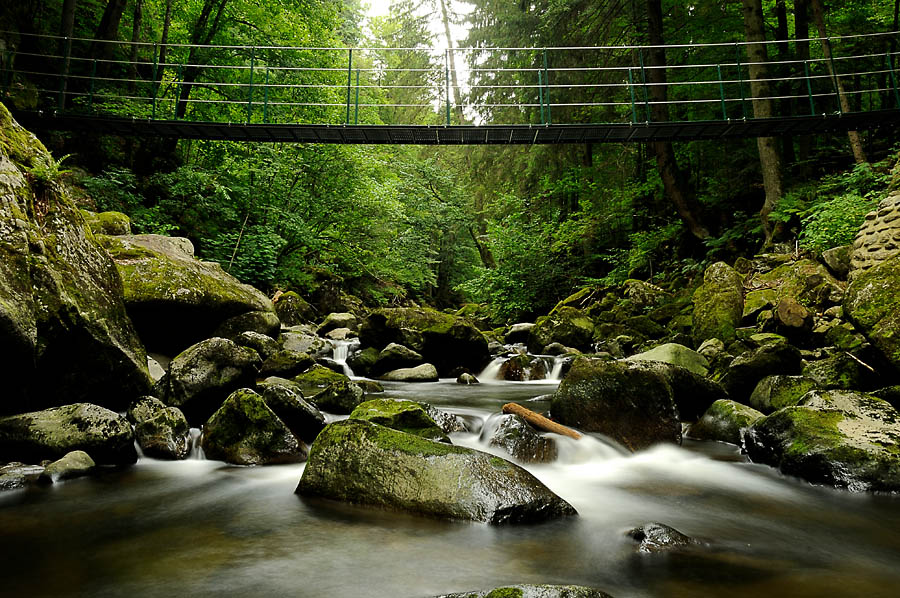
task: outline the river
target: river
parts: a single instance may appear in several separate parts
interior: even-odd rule
[[[134,466],[88,478],[0,494],[0,596],[155,597],[188,596],[417,597],[517,583],[567,583],[596,586],[618,597],[897,597],[900,589],[900,497],[852,493],[813,486],[746,461],[732,445],[686,441],[684,447],[657,447],[631,455],[599,438],[587,437],[579,441],[560,438],[560,460],[527,468],[580,512],[578,517],[536,525],[496,527],[480,524],[432,520],[402,514],[300,498],[293,493],[305,465],[245,468],[199,459],[170,463],[143,458]],[[386,396],[419,399],[461,415],[477,429],[506,402],[518,401],[538,411],[548,407],[542,396],[556,389],[553,383],[495,383],[466,387],[447,380],[429,384],[386,384]],[[700,548],[666,554],[637,554],[626,530],[651,521],[662,522],[707,543]],[[484,449],[477,433],[454,434],[455,443]]]

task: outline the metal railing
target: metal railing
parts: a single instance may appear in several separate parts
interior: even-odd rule
[[[764,43],[771,60],[764,63],[768,74],[751,82],[747,42],[687,45],[520,48],[329,48],[132,43],[0,32],[7,43],[0,55],[0,96],[21,108],[94,115],[126,116],[141,119],[239,123],[393,125],[642,123],[660,119],[660,107],[667,121],[683,122],[753,118],[753,101],[773,100],[780,116],[817,116],[843,113],[841,93],[851,113],[899,108],[897,32]],[[667,67],[651,66],[649,58],[655,48],[664,51]],[[755,98],[750,87],[766,86]],[[455,79],[449,65],[459,64]],[[665,95],[653,92],[662,85]]]

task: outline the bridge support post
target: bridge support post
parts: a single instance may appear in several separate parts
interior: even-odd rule
[[[810,106],[810,115],[812,116],[816,114],[813,94],[810,75],[809,68],[808,60],[804,60],[804,69],[807,88]]]
[[[269,89],[269,68],[267,65],[265,70],[264,89],[264,102],[263,121],[264,125],[268,123],[268,111]]]
[[[726,102],[725,97],[724,85],[722,73],[721,64],[717,64],[717,69],[719,85],[720,97],[722,112],[722,119],[723,121],[728,119],[727,114]]]
[[[253,95],[254,79],[255,57],[255,47],[251,49],[250,69],[247,111],[247,115],[246,120],[247,124],[251,124],[252,114]]]
[[[646,117],[646,121],[648,122],[652,121],[651,116],[650,105],[647,86],[646,72],[643,57],[643,49],[639,48],[638,54],[642,80],[642,84]]]
[[[543,55],[544,83],[545,84],[544,97],[546,104],[546,120],[547,124],[552,124],[552,120],[550,104],[550,90],[549,81],[548,58],[546,48],[543,48]]]
[[[628,72],[631,103],[632,115],[632,123],[637,123],[636,103],[635,98],[634,84],[633,73],[633,68],[629,66]]]
[[[59,111],[64,110],[65,104],[65,99],[67,87],[71,56],[71,47],[72,41],[70,37],[65,37],[65,47],[64,54],[62,58],[60,86],[57,105]]]
[[[154,60],[152,72],[152,114],[151,119],[155,120],[156,116],[157,98],[159,85],[158,80],[159,57],[158,50],[158,44],[154,43],[153,48]]]
[[[353,54],[353,50],[351,47],[348,51],[348,64],[347,75],[346,98],[346,114],[345,123],[350,124],[350,108],[351,92],[352,74]]]

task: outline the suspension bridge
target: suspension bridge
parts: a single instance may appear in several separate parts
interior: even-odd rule
[[[87,131],[117,135],[270,142],[454,145],[467,144],[539,144],[668,141],[814,134],[895,126],[900,120],[900,93],[896,69],[898,32],[761,43],[772,60],[752,62],[747,42],[680,45],[523,48],[330,48],[137,43],[0,32],[0,97],[24,126],[39,130]],[[756,118],[754,105],[769,101],[776,116]]]

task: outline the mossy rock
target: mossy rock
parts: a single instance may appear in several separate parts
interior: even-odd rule
[[[536,522],[575,514],[575,510],[525,470],[503,459],[470,449],[437,442],[365,421],[351,419],[329,424],[312,445],[308,461],[296,492],[304,497],[317,497],[441,518],[470,520],[494,524]]]
[[[709,362],[703,355],[685,346],[673,343],[665,343],[645,352],[633,355],[627,358],[628,361],[657,361],[680,366],[685,368],[701,376],[705,376],[709,368]]]
[[[272,376],[257,384],[257,389],[268,407],[278,416],[298,439],[311,443],[325,425],[325,417],[316,406],[306,400],[297,384],[289,380]]]
[[[583,310],[595,303],[602,300],[608,291],[607,287],[597,286],[590,286],[579,290],[562,300],[558,302],[550,312],[549,315],[554,316],[563,308],[572,308],[578,310]]]
[[[274,304],[275,313],[284,326],[294,326],[313,321],[316,317],[315,309],[294,291],[288,291],[281,294],[278,299]]]
[[[849,354],[841,352],[824,359],[807,362],[803,369],[803,375],[814,380],[819,388],[824,389],[866,390],[877,384],[879,377],[873,374]]]
[[[360,404],[365,401],[365,394],[361,387],[348,379],[330,383],[322,390],[316,394],[311,396],[309,400],[313,402],[318,408],[329,413],[342,415],[349,414]]]
[[[203,427],[202,446],[207,458],[240,465],[255,465],[300,462],[306,459],[305,450],[288,428],[267,405],[261,396],[249,389],[239,389],[230,395]]]
[[[537,319],[534,327],[530,330],[527,344],[530,352],[536,354],[541,354],[546,346],[555,342],[584,351],[588,351],[595,332],[595,325],[592,319],[583,311],[570,306],[555,308],[551,315]]]
[[[318,393],[326,388],[330,385],[337,382],[349,382],[349,378],[345,375],[318,364],[314,364],[301,373],[295,376],[293,380],[299,387],[304,396],[310,397]]]
[[[414,401],[398,399],[376,399],[366,401],[357,406],[348,418],[368,421],[411,434],[438,441],[449,442],[449,439],[445,433],[429,415],[421,405]]]
[[[132,234],[131,227],[131,219],[125,214],[120,212],[110,211],[97,213],[84,210],[80,210],[87,224],[93,233],[107,235],[128,235]]]
[[[63,480],[71,479],[87,475],[93,471],[96,465],[93,459],[85,451],[77,450],[67,454],[60,459],[46,466],[40,477],[40,481],[53,483]]]
[[[751,407],[725,399],[714,402],[699,421],[689,426],[686,435],[694,439],[725,442],[741,446],[744,431],[765,415]]]
[[[303,374],[307,370],[314,365],[314,360],[309,354],[291,350],[282,349],[269,356],[262,364],[260,371],[260,377],[276,376],[289,378]]]
[[[380,353],[379,350],[373,347],[368,347],[349,356],[347,360],[347,365],[351,368],[355,375],[368,376]]]
[[[745,435],[745,445],[751,459],[778,467],[786,474],[798,476],[812,482],[860,491],[864,490],[900,492],[900,414],[887,402],[870,395],[840,390],[808,392],[797,406],[783,408],[756,422]]]
[[[517,460],[524,463],[547,463],[555,461],[558,455],[558,449],[555,441],[540,434],[521,417],[513,414],[503,414],[496,417],[493,421],[489,420],[482,430],[481,441],[487,441],[490,446],[494,446],[502,449]]]
[[[401,345],[396,343],[390,343],[379,352],[374,363],[367,369],[370,375],[377,376],[396,369],[414,367],[423,363],[423,356],[419,353]]]
[[[542,358],[527,354],[519,353],[506,360],[501,366],[497,378],[510,381],[520,381],[541,380],[546,378],[548,374],[547,364]]]
[[[799,375],[792,376],[786,375],[771,375],[763,378],[757,385],[747,401],[747,405],[765,414],[769,414],[784,407],[797,405],[805,394],[820,387],[818,382],[810,377]]]
[[[803,259],[783,264],[768,272],[754,276],[753,281],[754,286],[761,287],[774,292],[771,296],[773,306],[785,298],[791,298],[815,312],[820,312],[831,306],[840,304],[844,296],[845,284],[837,280],[823,264],[809,259]]]
[[[896,369],[900,369],[900,292],[900,255],[889,259],[869,269],[854,273],[854,278],[848,288],[843,305],[845,315],[885,357]]]
[[[264,361],[268,359],[280,350],[280,345],[275,339],[268,335],[253,331],[246,331],[240,333],[233,339],[236,344],[255,350]]]
[[[401,368],[393,370],[379,376],[379,380],[385,381],[404,382],[437,382],[439,379],[437,370],[433,364],[426,363],[415,367],[409,368]]]
[[[162,408],[140,419],[136,424],[134,429],[135,437],[144,455],[154,458],[170,460],[177,460],[186,459],[191,453],[192,445],[189,422],[178,408],[161,406]]]
[[[693,336],[696,347],[709,338],[718,338],[727,343],[735,338],[735,330],[740,324],[743,313],[743,282],[741,276],[732,268],[723,262],[718,262],[708,267],[704,274],[704,282],[694,293],[692,300],[694,305],[693,318]]]
[[[488,590],[482,590],[448,594],[442,595],[436,598],[612,598],[610,595],[598,589],[586,586],[566,585],[521,584],[521,585],[504,586]]]
[[[249,311],[242,314],[230,317],[224,321],[214,330],[213,335],[234,340],[241,334],[245,332],[254,332],[274,338],[278,338],[281,327],[281,323],[275,313],[271,311]]]
[[[745,402],[761,380],[767,376],[776,375],[800,375],[802,366],[802,360],[799,350],[791,345],[780,343],[774,343],[761,346],[753,350],[742,353],[732,360],[724,374],[721,381],[732,399],[741,402]]]

